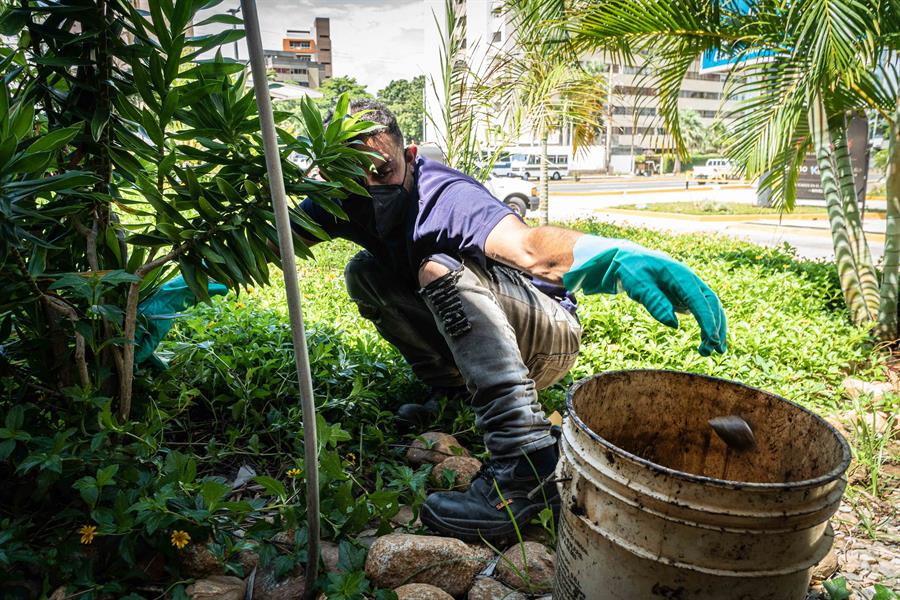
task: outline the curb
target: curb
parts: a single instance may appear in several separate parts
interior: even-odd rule
[[[650,218],[660,218],[712,222],[734,222],[738,223],[750,220],[779,218],[778,215],[743,214],[717,215],[695,215],[679,213],[659,212],[646,210],[605,208],[598,208],[593,211],[599,213],[605,213],[640,216]],[[781,220],[820,220],[827,221],[827,215],[808,214],[789,214],[781,216]]]
[[[676,188],[656,188],[633,190],[613,190],[564,192],[551,190],[550,196],[605,196],[618,195],[627,196],[644,194],[685,192],[712,191],[716,191],[742,189],[754,189],[754,185],[746,184],[725,185],[719,184],[715,184],[720,187],[702,186],[697,186],[687,189],[682,187]]]

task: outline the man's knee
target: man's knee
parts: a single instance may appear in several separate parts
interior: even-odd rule
[[[421,263],[418,273],[418,279],[419,285],[423,288],[452,272],[460,271],[463,265],[456,259],[444,254],[431,255]]]
[[[366,251],[362,251],[355,255],[346,265],[344,271],[344,278],[348,293],[352,300],[358,301],[369,298],[373,292],[373,287],[383,277],[383,273],[379,277],[379,272],[383,272],[384,269],[374,256]]]
[[[442,264],[430,260],[423,263],[419,270],[418,277],[419,285],[424,288],[433,282],[449,273],[450,269]]]
[[[463,267],[459,261],[447,255],[440,254],[431,256],[421,263],[418,275],[422,295],[429,304],[431,309],[437,318],[442,322],[445,332],[452,337],[457,337],[469,331],[471,326],[462,304],[457,286]]]

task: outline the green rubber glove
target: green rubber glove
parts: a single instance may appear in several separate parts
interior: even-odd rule
[[[675,311],[692,313],[701,328],[701,343],[697,351],[707,357],[714,350],[724,354],[726,347],[726,319],[721,303],[715,293],[695,274],[686,266],[663,253],[654,251],[625,240],[585,235],[577,240],[573,251],[574,259],[572,267],[563,277],[563,284],[570,291],[581,289],[587,294],[603,293],[614,294],[623,289],[630,298],[642,304],[655,319],[673,328],[679,327]]]

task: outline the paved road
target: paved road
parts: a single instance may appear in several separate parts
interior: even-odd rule
[[[550,187],[551,193],[568,194],[574,193],[579,195],[596,191],[631,190],[641,190],[682,188],[701,189],[711,184],[701,184],[684,176],[661,176],[657,177],[616,177],[583,179],[577,183],[570,177],[557,182],[551,181]],[[722,185],[736,185],[730,182]]]
[[[753,189],[729,189],[725,186],[704,186],[704,188],[689,191],[630,194],[628,188],[621,194],[602,193],[594,196],[588,194],[566,195],[562,189],[551,188],[550,219],[562,221],[578,218],[595,218],[609,222],[682,233],[699,232],[711,232],[747,240],[765,246],[781,246],[786,242],[796,248],[801,257],[833,260],[833,250],[828,222],[825,218],[779,219],[770,215],[729,220],[705,220],[701,217],[674,218],[662,216],[658,213],[625,214],[616,211],[615,206],[626,204],[648,204],[656,202],[699,202],[712,201],[754,204],[756,195]],[[884,254],[884,219],[871,218],[865,222],[873,258],[877,260]]]

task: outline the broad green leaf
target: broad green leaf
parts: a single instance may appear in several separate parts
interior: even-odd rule
[[[119,464],[113,464],[99,469],[96,476],[96,487],[101,488],[108,485],[112,485],[113,480],[119,468]]]
[[[139,277],[133,274],[123,270],[115,270],[104,274],[101,279],[101,283],[112,286],[119,285],[123,283],[133,283],[141,281]]]
[[[5,424],[6,428],[13,431],[21,429],[24,423],[24,415],[25,411],[23,406],[18,404],[11,407],[5,418]]]
[[[270,495],[276,496],[280,499],[284,499],[287,495],[286,490],[282,482],[271,477],[263,475],[254,476],[254,481],[258,484],[263,487],[266,492]]]
[[[55,151],[64,146],[83,130],[83,125],[76,125],[65,128],[57,129],[46,134],[40,137],[24,151],[28,154],[34,154],[40,152]]]
[[[94,141],[99,141],[104,129],[107,125],[110,118],[110,114],[102,110],[99,108],[94,112],[91,122],[91,134]]]

